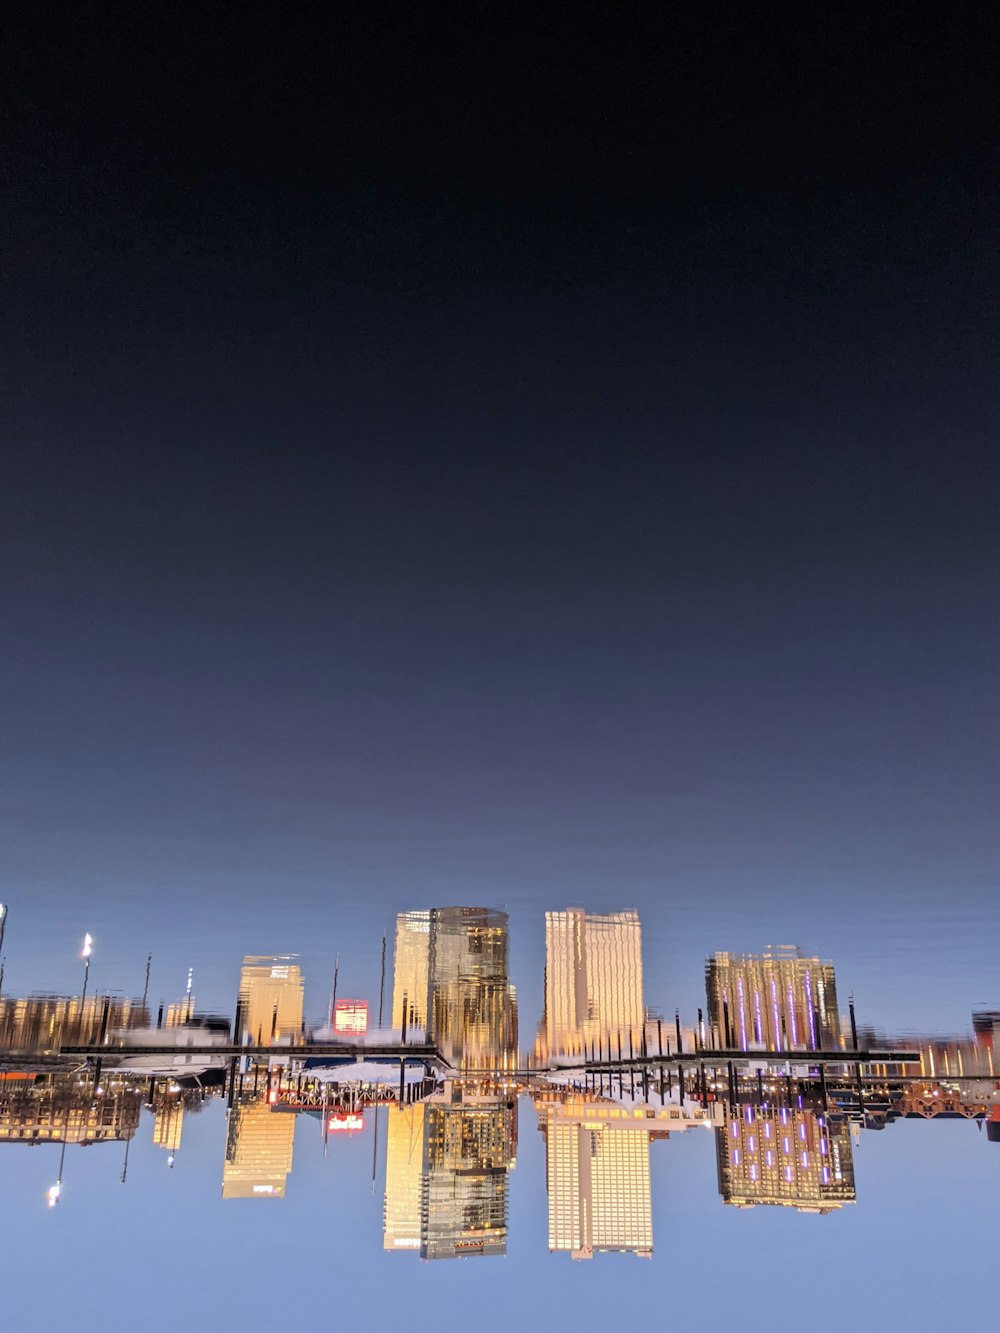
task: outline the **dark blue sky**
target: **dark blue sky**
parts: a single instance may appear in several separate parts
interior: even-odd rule
[[[990,990],[997,922],[996,119],[992,15],[851,5],[772,22],[740,5],[674,15],[665,6],[587,7],[573,15],[518,4],[416,9],[390,4],[313,10],[19,11],[9,45],[11,101],[4,213],[2,562],[1,891],[16,904],[23,961],[9,968],[28,989],[28,954],[52,985],[83,928],[102,933],[113,985],[152,947],[169,975],[249,949],[302,948],[321,972],[340,941],[367,949],[400,907],[481,899],[520,912],[530,1022],[540,997],[539,912],[568,901],[643,910],[655,1003],[694,1005],[703,952],[791,939],[837,957],[887,1022],[956,1025]],[[925,984],[946,956],[946,999]]]

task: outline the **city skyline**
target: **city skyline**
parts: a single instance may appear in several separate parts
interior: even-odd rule
[[[1000,454],[998,441],[1000,17],[991,6],[886,0],[810,5],[341,0],[334,4],[13,3],[5,12],[0,335],[0,1188],[6,1321],[13,1326],[164,1333],[236,1323],[474,1325],[482,1333],[547,1320],[581,1332],[734,1317],[751,1333],[794,1317],[814,1333],[979,1327],[1000,1295],[993,1249],[1000,1174],[998,791],[1000,787]]]
[[[860,1027],[869,1035],[885,1023],[876,1015],[839,1002],[835,963],[791,945],[767,945],[758,952],[715,951],[705,958],[703,989],[688,1012],[671,1005],[669,992],[645,1003],[641,920],[633,908],[598,915],[581,908],[544,911],[543,1007],[534,1042],[517,1042],[517,990],[509,981],[507,913],[486,908],[454,907],[410,910],[398,915],[392,952],[386,951],[382,989],[389,997],[389,1029],[418,1039],[434,1030],[418,1020],[437,989],[438,1037],[463,1061],[462,1043],[472,1040],[468,1063],[476,1050],[507,1050],[506,1065],[519,1049],[538,1062],[565,1055],[613,1056],[670,1039],[678,1022],[688,1047],[805,1051],[849,1046]],[[374,999],[329,995],[321,1011],[315,986],[306,1008],[306,984],[298,953],[244,955],[234,1009],[242,1042],[264,1045],[300,1039],[309,1026],[342,1035],[364,1034],[370,1024]],[[124,997],[119,990],[81,995],[34,992],[30,998],[0,994],[0,1040],[32,1046],[46,1029],[82,1044],[104,1032],[156,1023],[156,1027],[181,1028],[197,1014],[226,1014],[226,1008],[198,1006],[189,967],[185,994],[174,1001]],[[977,1017],[987,1029],[995,1011],[977,1008]],[[920,1032],[920,1026],[903,1023],[894,1028],[902,1034]],[[592,960],[588,967],[585,940],[589,940]],[[929,1051],[936,1038],[925,1037]]]

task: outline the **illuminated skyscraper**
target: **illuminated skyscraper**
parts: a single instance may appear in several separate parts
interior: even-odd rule
[[[429,910],[419,910],[399,914],[396,921],[392,1010],[392,1027],[402,1030],[405,1004],[408,1028],[426,1029],[427,1021],[430,914]]]
[[[515,993],[507,978],[508,920],[506,913],[476,907],[447,907],[399,914],[396,927],[392,1019],[393,1027],[402,1029],[405,1008],[407,1029],[423,1029],[452,1065],[468,1069],[512,1069],[517,1063],[517,1013]]]
[[[707,963],[706,984],[709,1011],[717,1043],[728,1049],[764,1049],[768,1051],[838,1049],[841,1043],[834,965],[814,957],[806,958],[789,946],[760,955],[715,954]]]
[[[577,1052],[621,1039],[626,1049],[630,1035],[637,1049],[641,1041],[645,1019],[640,920],[634,909],[600,916],[572,908],[545,914],[546,934],[545,1012],[540,1053],[543,1057]]]
[[[517,1067],[517,1018],[515,996],[508,980],[508,918],[505,912],[473,907],[432,908],[429,915],[428,983],[428,1034],[451,1065],[466,1069],[499,1070]]]
[[[716,1130],[717,1162],[720,1194],[726,1204],[744,1208],[759,1205],[785,1206],[808,1212],[828,1213],[856,1200],[850,1127],[846,1121],[831,1122],[827,1117],[807,1108],[745,1106],[733,1109],[725,1125]]]
[[[631,1118],[621,1107],[575,1099],[563,1104],[539,1105],[539,1125],[546,1141],[546,1168],[550,1251],[568,1251],[574,1259],[590,1258],[599,1251],[623,1251],[650,1258],[653,1248],[650,1167],[650,1126],[646,1120]]]
[[[420,1248],[422,1179],[424,1147],[425,1109],[423,1102],[409,1106],[389,1105],[388,1111],[384,1215],[384,1249],[389,1250],[416,1250]]]
[[[243,1039],[253,1044],[268,1045],[288,1039],[296,1040],[301,1037],[303,1015],[304,989],[301,971],[295,960],[296,955],[248,956],[243,959],[239,994]]]
[[[222,1195],[224,1199],[245,1198],[280,1198],[284,1196],[286,1180],[292,1169],[295,1122],[294,1114],[273,1111],[265,1102],[238,1104],[229,1111],[226,1159],[223,1174]]]
[[[451,1102],[432,1101],[425,1104],[424,1149],[421,1189],[420,1257],[431,1260],[474,1255],[498,1255],[506,1253],[507,1227],[507,1172],[514,1155],[516,1103],[492,1103],[458,1100]]]

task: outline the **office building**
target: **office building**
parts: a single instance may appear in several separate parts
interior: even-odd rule
[[[508,914],[487,908],[465,907],[433,908],[429,915],[428,956],[428,1035],[451,1066],[468,1070],[510,1070],[517,1066],[517,1020],[516,997],[508,979]]]
[[[392,1011],[392,1027],[401,1031],[403,1027],[424,1031],[427,1026],[428,980],[430,910],[415,910],[397,915],[395,936]]]
[[[296,961],[296,955],[248,956],[244,958],[241,973],[239,997],[242,1037],[245,1042],[263,1046],[297,1041],[301,1038],[303,1021],[304,987],[301,971]]]
[[[536,1052],[541,1058],[614,1048],[621,1042],[626,1053],[630,1042],[637,1051],[643,1038],[645,1016],[640,919],[633,909],[598,916],[578,908],[545,913],[546,943],[545,1010]]]
[[[706,979],[708,1006],[715,1043],[727,1049],[768,1051],[840,1049],[841,1043],[834,964],[812,957],[803,957],[796,948],[783,947],[757,955],[735,955],[721,951],[708,960]]]
[[[102,1035],[120,1030],[145,1027],[149,1022],[147,1009],[137,1001],[119,997],[96,994],[83,998],[72,996],[0,997],[0,1050],[27,1052],[51,1052],[63,1045],[82,1045],[99,1041]]]

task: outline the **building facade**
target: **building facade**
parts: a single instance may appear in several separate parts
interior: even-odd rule
[[[505,1070],[517,1067],[517,1012],[515,992],[508,979],[508,919],[506,913],[477,907],[444,907],[399,914],[396,925],[392,1013],[392,1027],[410,1032],[422,1029],[452,1066],[466,1070]]]
[[[392,1011],[392,1027],[401,1031],[403,1027],[426,1031],[427,1021],[430,912],[426,909],[401,913],[397,916],[395,936]]]
[[[458,1069],[484,1071],[512,1070],[517,1066],[517,1020],[516,997],[508,979],[508,918],[506,912],[474,907],[431,908],[429,919],[428,952],[428,1034],[449,1064]]]
[[[707,1000],[715,1044],[726,1049],[747,1051],[755,1049],[777,1052],[789,1050],[836,1050],[842,1046],[834,964],[814,957],[804,957],[792,947],[784,947],[757,955],[738,955],[721,952],[709,959],[706,971]]]
[[[262,1046],[301,1039],[304,1002],[304,982],[295,955],[246,956],[242,964],[239,996],[240,1024],[243,1041]]]
[[[620,1040],[627,1051],[630,1039],[637,1050],[644,1034],[645,1014],[640,920],[637,912],[630,910],[601,915],[588,913],[578,908],[545,913],[546,945],[545,1010],[535,1053],[542,1058],[615,1048]]]

